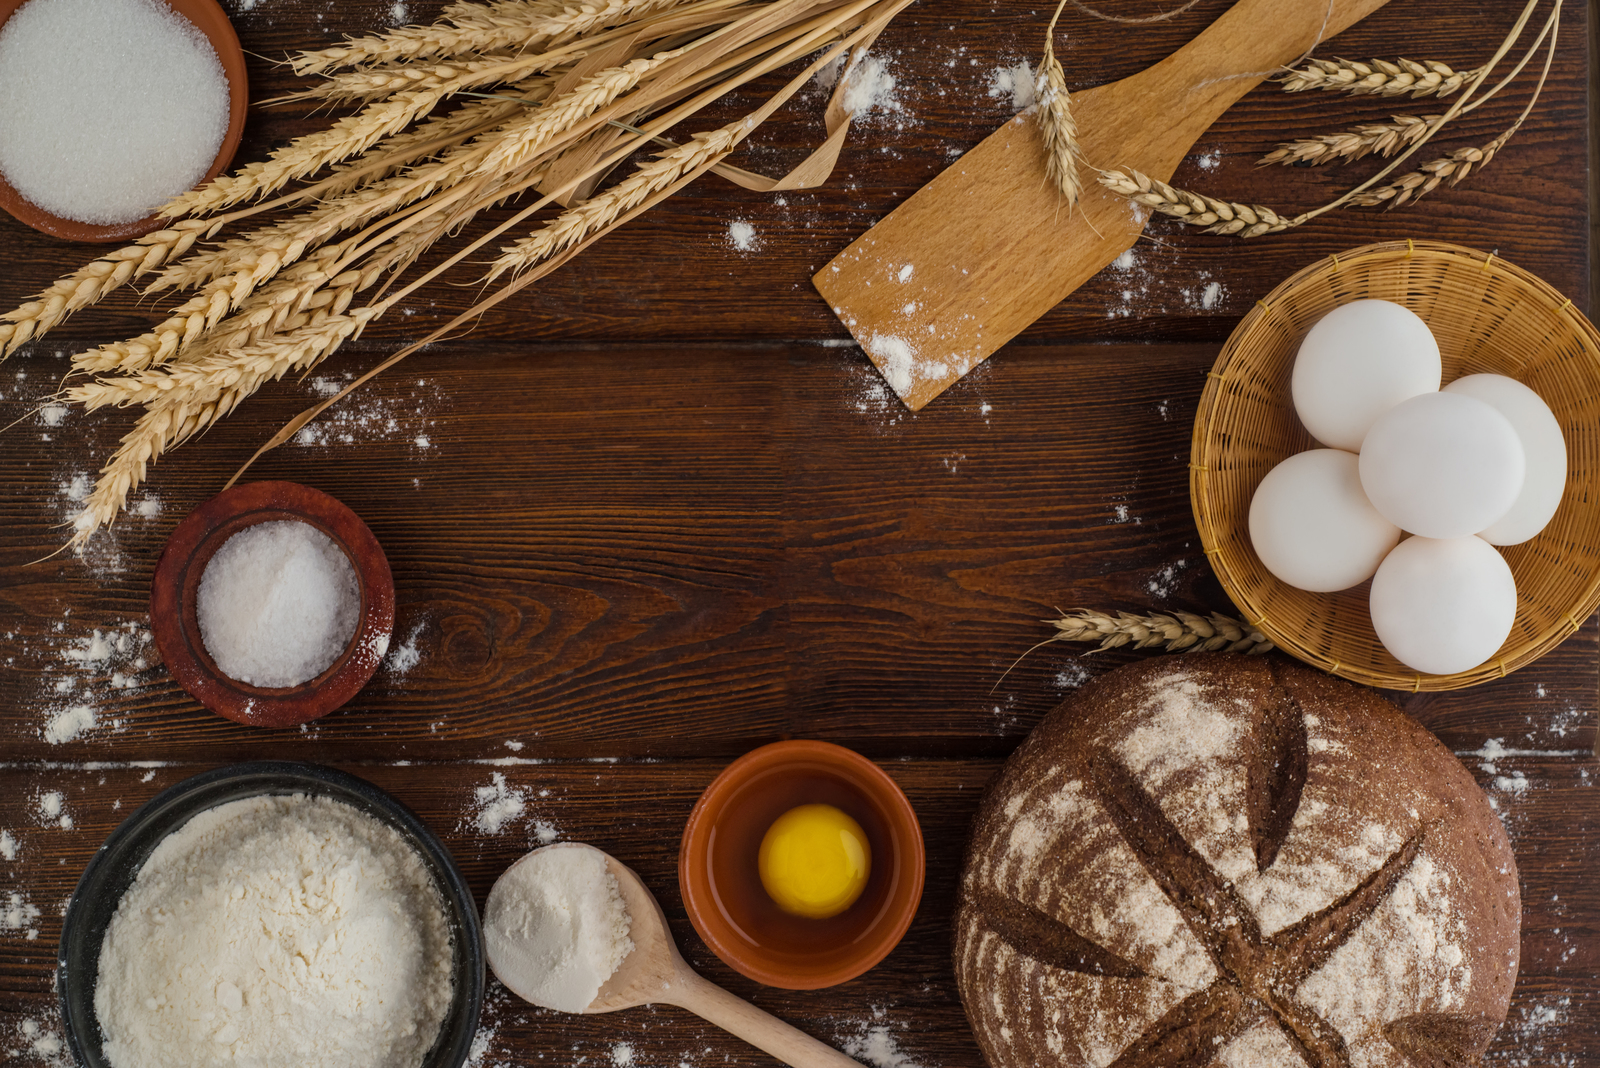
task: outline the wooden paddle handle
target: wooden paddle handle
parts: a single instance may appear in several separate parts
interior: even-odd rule
[[[863,1068],[860,1063],[750,1004],[685,968],[672,984],[669,1000],[795,1068]]]

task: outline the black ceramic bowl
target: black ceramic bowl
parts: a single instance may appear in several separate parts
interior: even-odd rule
[[[480,924],[473,897],[448,851],[419,818],[395,798],[360,778],[324,766],[297,762],[254,762],[233,765],[197,775],[169,788],[138,809],[111,834],[87,866],[72,897],[64,919],[58,958],[57,982],[64,1028],[77,1062],[87,1068],[109,1068],[94,1007],[99,956],[106,930],[123,896],[158,843],[198,813],[224,803],[265,794],[304,794],[342,801],[396,829],[415,850],[435,882],[450,923],[454,948],[453,1001],[421,1068],[458,1068],[466,1061],[477,1026],[485,988],[485,958]]]

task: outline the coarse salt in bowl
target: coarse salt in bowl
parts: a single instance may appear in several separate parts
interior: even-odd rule
[[[383,550],[365,523],[341,502],[313,488],[289,482],[259,482],[231,488],[200,507],[173,531],[151,581],[151,628],[163,658],[180,685],[206,707],[237,722],[266,727],[290,727],[319,717],[350,700],[371,678],[387,651],[394,618],[393,579]],[[288,541],[295,575],[290,582],[270,582],[262,564]],[[284,633],[308,612],[332,612],[321,632]],[[341,567],[353,573],[354,590],[316,589],[317,582],[342,581]],[[220,581],[210,569],[213,560],[225,565],[219,586],[208,590],[208,580]],[[337,616],[354,605],[354,619],[342,621]],[[241,600],[256,611],[234,612]],[[334,635],[347,633],[344,642],[334,642]]]

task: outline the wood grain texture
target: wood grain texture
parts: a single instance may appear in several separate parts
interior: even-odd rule
[[[126,413],[39,415],[73,348],[141,331],[164,306],[121,293],[0,368],[0,465],[0,824],[21,846],[0,873],[0,1065],[54,1065],[20,1029],[29,1019],[58,1036],[50,987],[61,906],[96,847],[126,814],[163,787],[219,761],[281,757],[342,764],[394,792],[442,834],[478,895],[537,838],[537,820],[618,855],[657,892],[690,963],[743,997],[837,1046],[882,1027],[920,1068],[976,1068],[980,1062],[950,980],[948,927],[965,834],[983,784],[1044,713],[1084,680],[1141,654],[1040,648],[1000,681],[1058,608],[1227,608],[1200,555],[1185,493],[1190,421],[1218,343],[1252,301],[1309,260],[1376,239],[1420,235],[1496,249],[1583,303],[1589,288],[1586,11],[1569,3],[1557,62],[1538,114],[1482,176],[1396,214],[1347,213],[1247,246],[1154,225],[1128,266],[1105,271],[926,411],[906,413],[859,350],[823,345],[844,335],[809,285],[809,274],[1007,117],[1011,103],[987,96],[991,72],[1035,55],[1048,12],[953,0],[909,8],[881,39],[901,106],[858,124],[830,187],[773,198],[704,181],[494,311],[469,335],[423,352],[328,414],[251,472],[311,484],[344,500],[373,527],[395,570],[399,611],[391,660],[352,705],[300,731],[258,732],[208,714],[174,687],[143,638],[150,574],[166,535],[286,419],[338,384],[471,304],[475,287],[435,286],[302,383],[275,383],[198,441],[160,461],[129,514],[82,559],[30,563],[60,545],[73,500],[130,421]],[[686,925],[674,878],[677,837],[694,798],[729,759],[763,742],[794,735],[829,738],[878,758],[911,794],[930,846],[924,905],[905,942],[876,970],[835,990],[801,993],[761,989],[715,961]],[[1505,814],[1521,867],[1526,905],[1522,984],[1489,1063],[1600,1066],[1595,760],[1600,621],[1527,670],[1468,692],[1396,698],[1465,759]],[[610,1064],[625,1041],[641,1066],[773,1063],[676,1009],[566,1018],[524,1007],[499,991],[484,1015],[484,1065]],[[1319,202],[1345,179],[1333,173],[1252,167],[1275,141],[1419,106],[1256,90],[1222,118],[1177,171],[1177,184],[1294,210]],[[1324,54],[1435,57],[1463,67],[1491,50],[1514,14],[1505,6],[1397,0],[1323,49]],[[257,98],[287,91],[293,79],[263,59],[393,21],[388,1],[261,0],[229,8],[251,60]],[[1154,63],[1216,17],[1227,0],[1205,0],[1172,23],[1114,31],[1069,14],[1060,50],[1074,89],[1121,77]],[[13,306],[88,256],[0,218],[0,305]],[[764,128],[735,162],[776,175],[821,138],[821,94],[812,94]],[[498,773],[528,794],[525,814],[498,836],[474,827],[474,792]],[[253,116],[241,160],[325,121],[293,110]],[[1516,91],[1472,114],[1445,148],[1493,138],[1522,105]],[[51,717],[83,705],[98,724],[61,746],[44,738]],[[73,827],[43,826],[39,802],[61,791]],[[743,254],[726,237],[732,219],[750,221],[763,246]],[[707,129],[754,102],[755,90],[705,120]],[[1145,0],[1102,0],[1120,14],[1148,14]],[[410,0],[407,18],[428,20],[440,3]]]

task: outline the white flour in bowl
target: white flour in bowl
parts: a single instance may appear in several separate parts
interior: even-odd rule
[[[440,896],[418,855],[394,829],[342,802],[302,795],[262,796],[226,803],[194,817],[155,848],[117,908],[102,946],[94,1005],[112,1068],[190,1068],[233,1062],[271,1068],[416,1068],[432,1045],[451,1003],[453,947]]]

